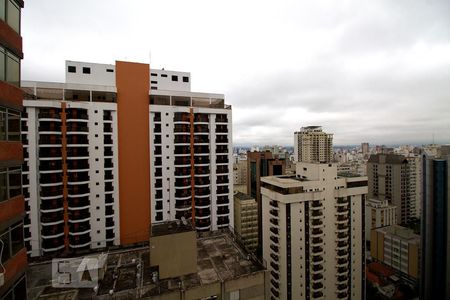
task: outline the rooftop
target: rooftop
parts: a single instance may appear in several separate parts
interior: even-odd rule
[[[51,262],[41,264],[29,265],[28,282],[30,293],[30,299],[34,299],[41,294],[41,299],[72,299],[66,297],[74,295],[69,291],[78,291],[78,299],[99,299],[105,297],[112,291],[115,296],[119,297],[139,298],[155,296],[161,294],[178,291],[182,288],[186,290],[196,287],[213,283],[226,281],[263,272],[265,267],[242,249],[228,231],[215,231],[199,236],[197,240],[197,272],[175,278],[166,279],[154,282],[153,277],[153,269],[149,267],[149,251],[148,247],[113,252],[108,254],[105,276],[98,286],[97,294],[93,289],[59,289],[51,287]]]
[[[155,224],[152,224],[151,229],[151,236],[156,237],[154,236],[159,236],[178,233],[192,231],[194,231],[192,224],[188,221],[167,221],[167,222]]]
[[[383,228],[378,228],[377,231],[383,232],[388,235],[394,236],[404,241],[406,241],[410,243],[420,243],[420,236],[414,233],[412,229],[404,227],[397,225],[391,225],[393,226],[381,227]]]
[[[234,197],[242,201],[249,200],[255,200],[254,198],[247,194],[240,192],[238,192],[234,194]]]

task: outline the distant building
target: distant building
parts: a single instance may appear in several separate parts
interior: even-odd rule
[[[267,263],[270,273],[270,291],[272,299],[363,299],[364,295],[365,278],[364,207],[364,203],[367,192],[367,177],[352,176],[349,174],[345,177],[338,176],[336,164],[298,163],[296,176],[270,176],[261,179],[263,227],[263,258]]]
[[[329,163],[333,161],[333,150],[332,146],[333,142],[333,134],[328,134],[322,131],[322,126],[308,126],[306,127],[302,127],[300,131],[294,133],[294,158],[296,162],[317,163]]]
[[[261,196],[261,177],[270,176],[282,175],[286,173],[286,162],[284,159],[280,159],[268,151],[263,152],[247,152],[247,194],[254,198],[256,200],[258,207],[258,255],[262,254],[262,224],[261,226],[262,219]]]
[[[370,150],[369,145],[369,143],[365,142],[363,143],[361,143],[361,151],[364,156],[368,155]]]
[[[420,248],[420,236],[413,233],[413,230],[400,226],[395,225],[371,230],[371,257],[391,267],[395,270],[401,273],[409,279],[416,280],[419,278]]]
[[[435,299],[450,299],[450,189],[450,146],[442,146],[437,155],[429,155],[425,154],[423,157],[423,193],[421,233],[422,240],[421,265],[420,299],[428,300]]]
[[[257,204],[254,198],[241,192],[234,193],[234,231],[242,240],[246,249],[252,252],[256,250],[258,243],[258,215]]]
[[[392,205],[387,200],[367,199],[365,205],[366,205],[365,210],[365,231],[366,235],[365,237],[366,241],[370,241],[371,230],[378,228],[397,224],[396,213],[396,206]]]
[[[416,196],[419,188],[416,184],[417,168],[417,164],[415,160],[409,160],[402,155],[392,154],[378,154],[370,156],[367,165],[367,173],[369,180],[369,191],[368,195],[370,199],[377,199],[382,201],[386,200],[390,203],[396,206],[397,221],[401,224],[408,223],[411,219],[416,217]]]
[[[234,185],[246,185],[247,183],[247,161],[245,160],[238,160],[238,162],[235,162],[233,165],[233,169]]]

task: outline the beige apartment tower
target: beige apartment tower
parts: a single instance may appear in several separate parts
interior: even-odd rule
[[[364,299],[365,270],[364,215],[364,204],[367,192],[367,177],[352,176],[342,177],[337,174],[336,164],[297,163],[296,176],[273,176],[261,178],[263,229],[263,257],[267,264],[270,275],[270,291],[271,299]]]
[[[319,163],[328,163],[332,162],[333,158],[333,150],[332,146],[333,142],[333,134],[328,134],[322,131],[322,126],[308,126],[306,127],[302,127],[300,131],[294,133],[294,159],[296,162]]]
[[[240,237],[245,247],[248,251],[253,252],[256,250],[258,243],[258,213],[256,200],[252,197],[248,195],[241,192],[234,193],[234,230],[236,234]]]

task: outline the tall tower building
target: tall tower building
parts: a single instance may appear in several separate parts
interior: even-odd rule
[[[24,142],[28,145],[24,167],[27,183],[24,190],[28,200],[27,212],[29,219],[25,232],[29,255],[36,256],[69,250],[104,248],[112,245],[140,243],[148,239],[150,222],[155,223],[184,218],[193,219],[197,231],[207,231],[229,226],[233,220],[232,204],[231,108],[224,104],[223,95],[190,92],[190,73],[150,69],[148,65],[122,62],[111,65],[66,61],[66,83],[24,82],[25,110],[22,121],[25,129]]]
[[[417,180],[418,166],[416,160],[410,160],[402,155],[392,154],[378,154],[370,156],[367,165],[367,172],[369,180],[369,199],[385,200],[397,207],[396,218],[399,223],[404,224],[408,222],[416,216],[416,197],[419,192],[419,186],[417,186]]]
[[[267,262],[270,273],[270,292],[273,299],[363,299],[365,282],[364,267],[365,263],[364,203],[367,191],[367,177],[342,177],[337,175],[337,166],[332,164],[297,163],[297,176],[265,177],[261,179],[263,226],[263,257]]]
[[[294,159],[296,162],[317,163],[328,163],[332,162],[333,158],[333,150],[332,146],[333,142],[333,134],[328,134],[322,131],[322,126],[308,126],[306,127],[302,127],[300,131],[294,133]]]
[[[367,178],[347,173],[343,175],[338,174],[336,163],[300,162],[296,166],[296,175],[288,176],[272,176],[261,178],[263,241],[263,257],[267,262],[270,275],[270,289],[271,299],[364,299],[365,275],[364,211],[367,192]],[[316,152],[312,157],[319,157]]]
[[[423,155],[423,194],[421,234],[421,255],[420,298],[425,300],[434,299],[450,299],[450,195],[449,191],[450,183],[450,146],[442,146],[442,154],[434,156]]]
[[[27,265],[27,257],[23,237],[23,217],[25,213],[25,202],[22,193],[22,178],[21,165],[23,161],[23,149],[21,141],[20,115],[22,108],[22,92],[20,88],[20,64],[23,57],[22,48],[21,25],[21,10],[25,4],[22,0],[2,0],[0,4],[0,254],[0,299],[27,299],[25,272]]]
[[[263,152],[247,152],[247,194],[256,200],[258,211],[258,240],[257,255],[261,257],[262,253],[262,212],[261,178],[267,176],[271,176],[284,175],[286,171],[286,159],[281,159],[274,155],[269,151],[265,151]]]

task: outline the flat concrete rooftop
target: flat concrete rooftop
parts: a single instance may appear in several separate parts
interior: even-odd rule
[[[125,299],[145,298],[181,290],[180,287],[186,290],[200,286],[218,282],[223,282],[258,273],[265,270],[261,264],[249,256],[234,240],[229,231],[217,231],[203,234],[197,238],[197,273],[190,274],[174,278],[161,280],[155,284],[153,280],[153,269],[149,267],[149,247],[108,253],[106,274],[99,285],[97,293],[92,289],[65,289],[51,288],[51,262],[42,264],[30,265],[28,275],[29,299],[67,299],[67,296],[74,296],[69,291],[77,291],[77,299],[108,299],[111,289],[115,297]]]

